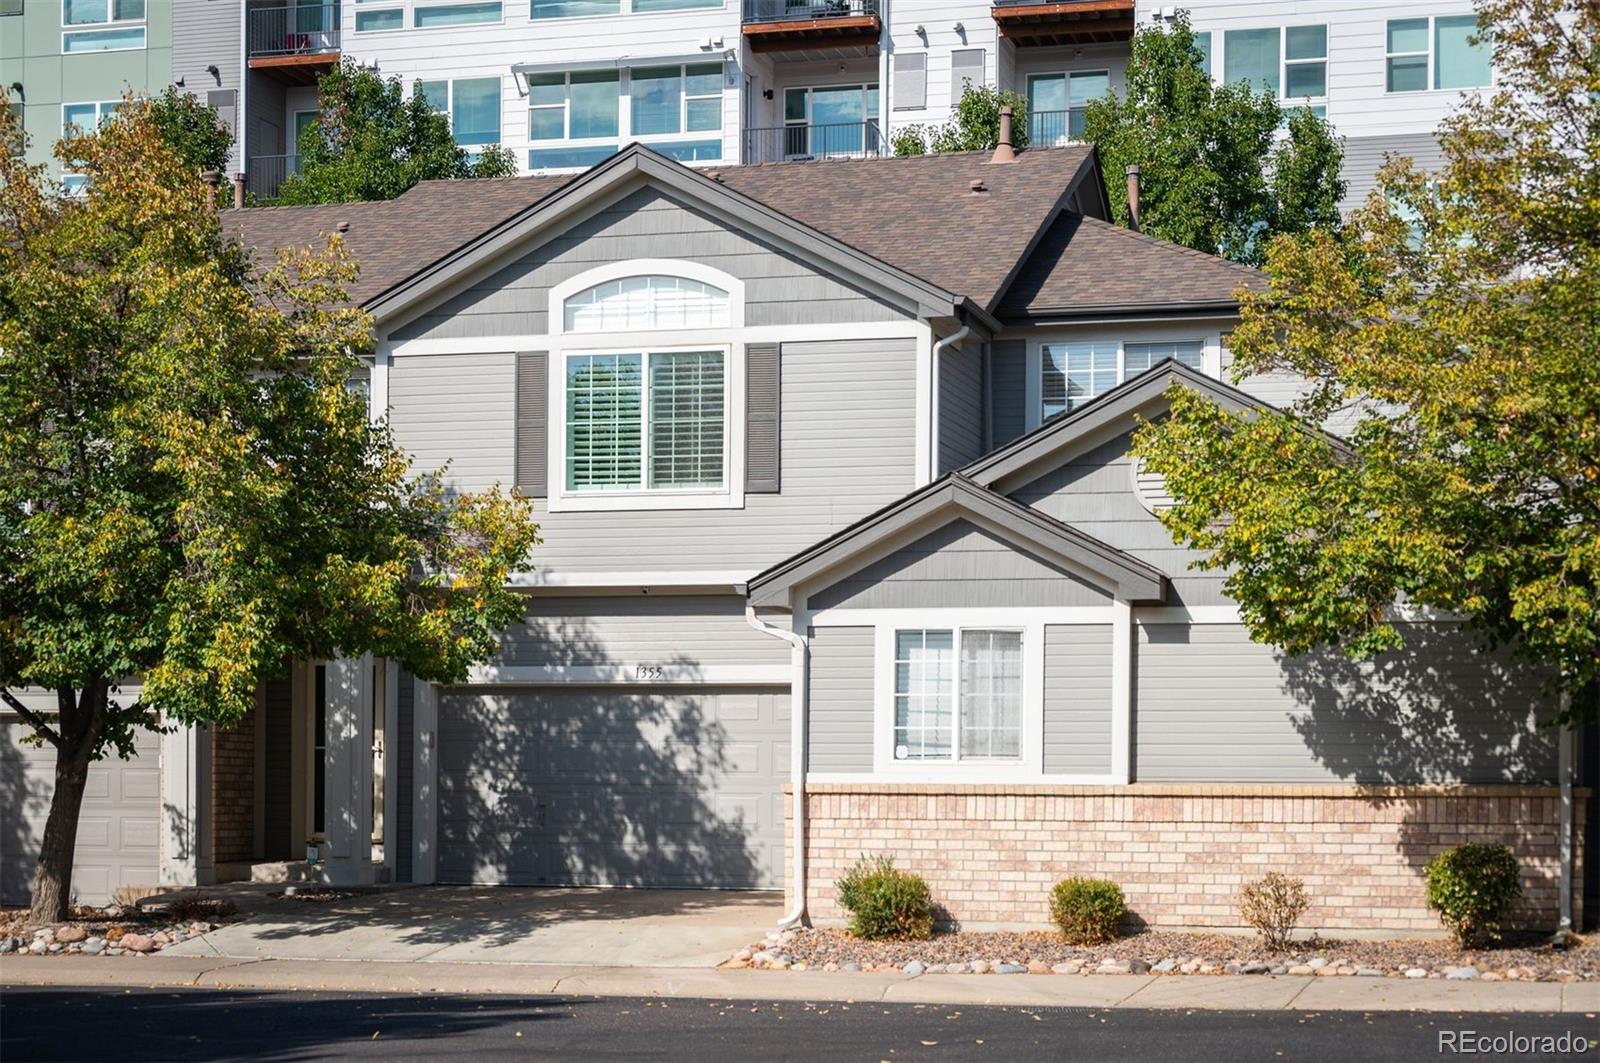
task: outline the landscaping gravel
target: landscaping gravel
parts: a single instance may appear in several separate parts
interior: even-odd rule
[[[78,906],[71,909],[68,921],[41,927],[28,926],[26,908],[0,908],[0,954],[120,956],[148,954],[204,934],[237,917],[237,909],[230,901],[184,898],[172,902],[141,905],[111,905],[101,908]]]
[[[1444,939],[1358,940],[1318,939],[1294,943],[1286,953],[1270,953],[1254,938],[1219,934],[1146,931],[1095,948],[1072,946],[1051,932],[951,932],[926,941],[864,941],[838,929],[802,929],[774,933],[736,954],[725,966],[774,969],[892,971],[933,975],[945,973],[1060,974],[1158,973],[1167,975],[1258,974],[1546,981],[1600,980],[1600,939],[1575,940],[1569,948],[1553,948],[1547,935],[1509,938],[1498,948],[1462,951]]]

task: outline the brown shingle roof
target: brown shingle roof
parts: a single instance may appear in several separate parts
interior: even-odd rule
[[[820,161],[723,168],[714,172],[722,185],[920,279],[988,308],[1093,151],[1080,146],[1020,152],[1014,164],[994,165],[985,151],[907,158]],[[317,244],[341,222],[348,223],[344,241],[362,270],[351,297],[361,303],[396,285],[487,230],[579,177],[568,176],[425,182],[388,202],[252,209],[226,212],[224,220],[266,262],[275,248]],[[972,192],[973,181],[982,181],[983,192]]]
[[[1255,269],[1071,212],[1064,212],[1049,228],[1000,303],[997,313],[1002,319],[1062,315],[1108,309],[1181,309],[1236,304],[1239,288],[1264,289],[1265,277]]]

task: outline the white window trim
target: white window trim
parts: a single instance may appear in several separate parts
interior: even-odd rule
[[[1328,98],[1330,37],[1327,23],[1307,22],[1276,26],[1279,33],[1279,82],[1277,98],[1280,103],[1326,108]],[[1320,62],[1324,65],[1324,93],[1319,96],[1288,96],[1288,68],[1292,65],[1307,65]],[[1323,27],[1325,35],[1324,55],[1320,58],[1288,59],[1287,36],[1289,29],[1299,29],[1319,26]],[[1226,33],[1275,28],[1270,26],[1238,26],[1209,31],[1213,46],[1211,57],[1213,66],[1221,65],[1223,73],[1211,75],[1216,84],[1226,84]],[[1222,47],[1219,51],[1215,47],[1219,33],[1222,39]]]
[[[1429,94],[1452,96],[1492,89],[1497,81],[1496,72],[1491,59],[1489,85],[1459,88],[1435,88],[1437,60],[1437,20],[1442,17],[1449,18],[1461,17],[1473,13],[1468,11],[1442,15],[1433,14],[1405,17],[1385,18],[1383,31],[1385,48],[1383,72],[1384,96],[1420,97]],[[1390,59],[1415,57],[1424,54],[1427,59],[1425,82],[1424,88],[1411,90],[1389,90],[1388,85],[1388,68]],[[1397,21],[1423,21],[1427,23],[1425,51],[1389,52],[1388,47],[1388,24]]]
[[[1077,332],[1047,332],[1028,337],[1025,346],[1025,427],[1030,431],[1043,423],[1042,366],[1044,346],[1078,342],[1116,343],[1118,348],[1118,384],[1125,382],[1124,363],[1124,346],[1128,343],[1200,341],[1202,345],[1202,372],[1214,378],[1221,379],[1221,330],[1212,325],[1197,328],[1180,325],[1149,327],[1130,326],[1124,329],[1100,329]]]
[[[138,19],[119,19],[115,17],[115,0],[107,0],[107,19],[102,21],[70,24],[66,21],[66,0],[58,0],[62,30],[61,39],[61,55],[93,54],[97,52],[109,52],[143,50],[148,49],[148,8],[151,0],[146,0],[145,14]],[[91,49],[67,52],[66,41],[68,36],[88,32],[120,30],[138,28],[144,32],[138,45],[129,45],[113,48]]]
[[[725,0],[712,4],[688,6],[658,11],[634,11],[633,0],[619,0],[619,11],[599,14],[551,16],[534,18],[531,14],[531,4],[526,5],[529,12],[528,20],[530,24],[535,26],[565,23],[607,18],[632,17],[647,18],[661,16],[672,17],[681,15],[687,12],[709,12],[726,9],[728,5]]]
[[[657,147],[716,140],[720,146],[718,159],[686,161],[684,165],[699,166],[726,165],[729,147],[726,136],[729,77],[728,62],[715,53],[702,60],[668,60],[653,64],[646,58],[630,59],[628,65],[617,67],[618,107],[616,135],[594,138],[533,139],[532,134],[533,110],[555,109],[555,105],[533,105],[530,92],[524,131],[527,140],[528,168],[531,172],[552,174],[584,172],[589,165],[566,167],[533,167],[532,156],[533,151],[609,147],[614,151],[633,141]],[[679,97],[678,133],[635,133],[632,120],[632,75],[634,68],[677,67],[683,85]],[[689,101],[714,99],[719,101],[719,123],[716,129],[687,131]],[[713,66],[720,67],[718,90],[714,98],[711,94],[690,95],[687,91],[687,66]],[[596,69],[588,66],[576,66],[570,70],[545,72],[565,74],[568,99],[563,102],[563,129],[570,134],[571,74]]]
[[[1033,107],[1032,92],[1032,82],[1038,78],[1063,77],[1067,104],[1065,111],[1067,119],[1063,129],[1061,143],[1073,143],[1070,133],[1071,115],[1074,110],[1086,110],[1086,106],[1074,108],[1071,101],[1071,80],[1074,75],[1102,74],[1106,76],[1108,87],[1112,84],[1110,68],[1101,66],[1090,66],[1077,68],[1054,68],[1025,72],[1023,84],[1029,103],[1029,120],[1036,113]]]
[[[420,7],[464,7],[489,0],[395,0],[391,3],[360,1],[349,3],[350,21],[346,31],[364,36],[378,36],[408,31],[431,32],[445,30],[466,31],[499,27],[506,25],[506,5],[518,0],[499,0],[501,11],[499,20],[450,24],[433,26],[417,26],[415,22],[415,8]],[[400,25],[392,27],[360,29],[356,16],[357,12],[377,13],[397,10],[402,13]]]
[[[549,508],[550,512],[716,509],[738,509],[744,506],[745,387],[744,284],[738,278],[699,263],[682,260],[636,259],[614,262],[584,272],[552,287],[549,292],[548,393]],[[613,353],[658,353],[714,350],[724,351],[725,481],[721,488],[638,489],[611,491],[569,491],[566,486],[566,362],[569,355]],[[729,326],[724,328],[662,329],[645,332],[565,333],[565,299],[600,283],[639,275],[671,275],[710,284],[729,293]]]
[[[626,70],[617,70],[618,104],[618,133],[611,136],[571,138],[571,100],[572,74],[590,72],[579,68],[578,70],[561,71],[564,81],[565,95],[560,107],[562,113],[563,135],[560,139],[534,138],[532,127],[534,112],[558,109],[556,104],[534,104],[529,90],[528,115],[525,132],[528,144],[530,170],[533,169],[531,153],[535,151],[568,149],[607,148],[614,152],[620,147],[627,117],[624,101],[627,97],[623,90],[626,79]],[[538,172],[579,172],[585,167],[543,167]]]
[[[1131,758],[1133,609],[1127,602],[1113,601],[1109,606],[1036,608],[834,609],[798,614],[798,626],[870,627],[874,629],[873,768],[871,774],[807,772],[808,782],[901,782],[1033,783],[1071,785],[1117,785],[1129,783]],[[986,759],[948,762],[902,761],[894,760],[895,682],[895,634],[897,630],[1011,629],[1023,631],[1022,757],[1017,760]],[[1046,774],[1043,767],[1044,691],[1044,631],[1047,626],[1111,624],[1111,770],[1101,774]]]
[[[848,89],[859,90],[862,102],[863,126],[876,126],[880,120],[877,109],[868,109],[869,93],[877,90],[881,101],[882,93],[880,83],[873,81],[850,81],[818,84],[809,82],[801,84],[782,86],[781,91],[780,112],[784,129],[797,128],[811,129],[818,126],[813,117],[813,94],[817,91]],[[787,115],[787,99],[790,92],[804,92],[805,116],[801,119],[790,119]],[[866,154],[865,150],[855,153],[823,153],[825,157],[859,157]],[[815,155],[809,150],[802,156],[794,156],[784,153],[786,159]],[[808,150],[811,138],[809,132],[807,136]],[[856,123],[837,123],[847,125]]]
[[[443,82],[446,88],[445,106],[433,107],[434,111],[445,116],[451,129],[452,140],[464,151],[474,156],[489,146],[500,147],[504,140],[504,79],[492,74],[457,77],[420,78],[413,81],[413,92],[417,85],[432,82]],[[494,141],[477,141],[465,144],[456,139],[453,110],[456,84],[460,81],[491,81],[498,83],[498,103],[499,119]]]
[[[72,101],[61,104],[61,120],[59,124],[61,135],[65,137],[67,125],[66,113],[68,108],[92,106],[96,108],[94,127],[86,130],[78,127],[82,134],[92,134],[98,131],[121,103],[121,99],[105,101]],[[67,194],[75,197],[85,195],[87,190],[87,176],[76,172],[62,169],[63,186],[67,188]],[[71,185],[67,178],[82,178],[84,182],[76,187],[67,187]]]

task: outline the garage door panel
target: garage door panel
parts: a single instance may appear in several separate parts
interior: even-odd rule
[[[775,744],[787,741],[787,692],[757,689],[587,689],[448,692],[440,699],[440,795],[439,844],[441,877],[453,881],[638,885],[775,887],[781,885],[782,821],[761,814],[787,774],[788,760],[775,754]],[[499,728],[515,720],[511,735]]]

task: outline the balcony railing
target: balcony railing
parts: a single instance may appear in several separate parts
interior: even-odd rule
[[[1030,147],[1049,147],[1078,142],[1083,139],[1086,108],[1030,112],[1028,116],[1028,143]]]
[[[300,173],[300,157],[296,155],[251,156],[247,164],[246,189],[258,203],[271,203],[277,199],[281,186],[290,174]]]
[[[743,0],[743,22],[747,24],[856,18],[876,18],[879,14],[879,0]]]
[[[875,120],[851,123],[809,124],[793,124],[777,127],[749,129],[744,132],[744,160],[747,164],[839,158],[860,158],[891,154],[890,149]]]
[[[340,6],[337,2],[319,5],[307,4],[252,9],[248,12],[247,49],[249,58],[320,55],[340,52]]]

